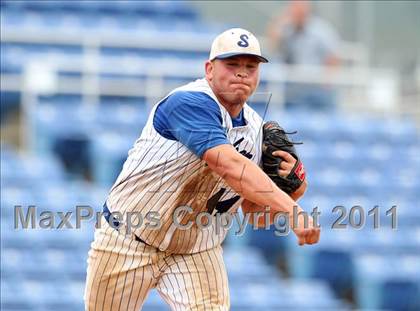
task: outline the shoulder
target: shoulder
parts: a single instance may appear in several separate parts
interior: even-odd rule
[[[201,78],[203,79],[198,79],[189,83],[179,87],[173,90],[170,94],[172,94],[180,92],[187,92],[185,93],[181,93],[178,95],[189,93],[189,94],[194,96],[195,97],[194,95],[200,96],[202,99],[204,95],[206,95],[211,99],[216,102],[217,102],[216,96],[215,95],[208,82],[205,78]]]
[[[219,106],[213,98],[204,92],[187,90],[176,90],[161,102],[157,108],[157,113],[165,117],[171,123],[170,119],[174,119],[193,122],[214,120],[219,124],[222,120],[222,112]]]
[[[169,95],[165,101],[163,101],[167,103],[172,106],[185,105],[197,107],[201,107],[205,108],[210,106],[211,107],[216,107],[218,106],[216,102],[210,96],[203,92],[193,91],[178,90]]]
[[[187,113],[189,114],[202,111],[212,111],[216,113],[220,114],[220,110],[217,103],[210,96],[203,92],[192,91],[182,90],[177,90],[170,94],[157,105],[157,112],[167,114],[165,115],[176,113]]]

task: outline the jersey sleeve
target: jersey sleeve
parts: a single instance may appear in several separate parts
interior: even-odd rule
[[[158,133],[167,139],[179,141],[200,158],[207,150],[222,144],[229,144],[225,129],[223,127],[222,118],[219,106],[213,99],[204,93],[199,92],[177,91],[169,96],[167,99],[160,103],[155,112],[153,124]]]

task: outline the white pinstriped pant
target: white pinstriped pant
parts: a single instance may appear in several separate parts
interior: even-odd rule
[[[84,298],[85,302],[85,310],[94,311],[116,310],[131,311],[136,311],[140,310],[150,290],[155,287],[160,295],[170,306],[172,310],[210,310],[229,310],[230,303],[227,276],[220,246],[203,252],[192,254],[168,254],[129,237],[124,236],[104,221],[101,229],[96,229],[94,241],[89,252],[86,285]]]

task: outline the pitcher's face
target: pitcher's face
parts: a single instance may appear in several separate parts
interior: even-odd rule
[[[206,77],[215,94],[222,102],[234,104],[243,104],[251,96],[258,86],[259,80],[259,66],[260,62],[258,58],[254,56],[243,55],[239,55],[223,59],[217,59],[206,62]]]

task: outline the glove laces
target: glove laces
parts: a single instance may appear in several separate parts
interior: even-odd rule
[[[289,132],[284,131],[283,129],[275,128],[273,129],[271,129],[271,133],[269,134],[268,135],[268,139],[272,141],[273,141],[272,136],[276,137],[276,141],[279,137],[281,140],[281,144],[278,146],[285,146],[290,147],[296,145],[300,145],[304,143],[302,142],[290,141],[286,135],[292,135],[297,134],[297,131]],[[274,132],[279,132],[283,135],[278,135]]]

